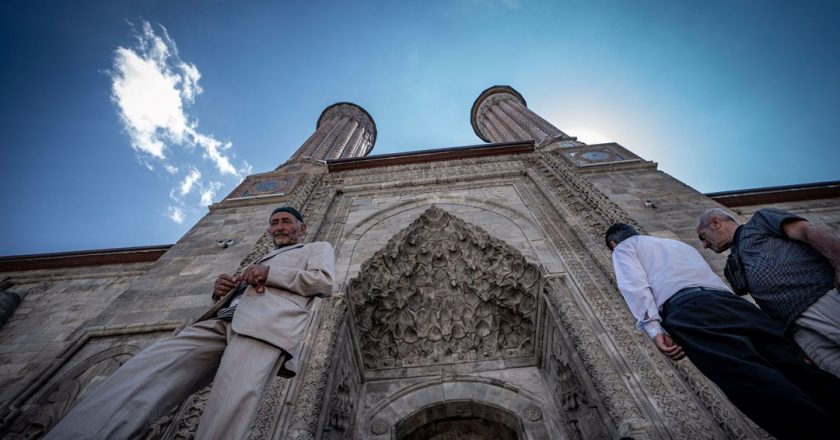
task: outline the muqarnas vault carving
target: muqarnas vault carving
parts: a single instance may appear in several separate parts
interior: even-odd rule
[[[535,320],[540,278],[538,267],[530,263],[515,249],[476,226],[470,224],[433,205],[393,238],[361,267],[360,275],[350,282],[348,290],[360,336],[362,356],[365,368],[382,368],[471,361],[530,355],[534,354]]]

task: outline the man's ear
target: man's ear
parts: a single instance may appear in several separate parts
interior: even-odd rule
[[[613,250],[614,250],[617,245],[617,244],[614,240],[610,240],[609,245],[610,249]]]
[[[300,226],[301,235],[305,235],[307,228],[305,223],[301,223]]]

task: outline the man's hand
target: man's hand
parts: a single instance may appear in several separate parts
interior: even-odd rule
[[[661,352],[674,361],[678,361],[685,357],[682,347],[676,344],[670,336],[664,333],[659,333],[654,338],[654,342],[656,346]]]
[[[265,283],[267,279],[269,270],[269,266],[256,264],[249,267],[244,274],[244,280],[250,285],[254,287],[257,293],[263,293],[265,289]]]
[[[214,284],[214,288],[213,295],[214,298],[221,298],[233,289],[236,285],[238,281],[232,277],[226,274],[221,274],[216,280]]]

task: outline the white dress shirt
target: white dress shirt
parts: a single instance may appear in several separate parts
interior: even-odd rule
[[[731,292],[730,288],[712,271],[708,264],[694,248],[680,241],[649,236],[638,235],[626,239],[617,245],[612,254],[612,258],[618,286],[631,312],[637,320],[637,328],[642,329],[652,338],[657,334],[664,332],[660,324],[659,308],[673,295],[681,289],[692,287],[704,287]]]

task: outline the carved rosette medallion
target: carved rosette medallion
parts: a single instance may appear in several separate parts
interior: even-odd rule
[[[535,314],[540,272],[516,250],[483,230],[433,206],[392,239],[362,266],[359,276],[350,281],[348,290],[356,323],[360,333],[362,358],[366,369],[426,365],[532,355],[534,351]]]
[[[370,429],[372,433],[376,435],[380,435],[384,434],[388,432],[389,427],[386,421],[380,418],[374,420],[371,424]]]
[[[297,174],[289,174],[287,169],[284,169],[282,173],[274,172],[265,175],[253,176],[248,177],[227,197],[244,197],[288,194],[293,192],[298,183],[301,179],[301,175]]]
[[[525,408],[523,415],[526,419],[533,422],[538,421],[542,418],[542,411],[537,406],[533,405],[529,405],[529,406]]]

